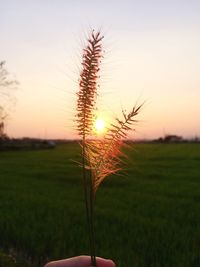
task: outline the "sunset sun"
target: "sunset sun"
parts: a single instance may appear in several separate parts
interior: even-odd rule
[[[97,133],[100,133],[104,131],[105,129],[105,121],[101,118],[97,118],[95,122],[95,129]]]

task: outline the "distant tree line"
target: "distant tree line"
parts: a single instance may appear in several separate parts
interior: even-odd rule
[[[193,138],[189,139],[184,139],[182,136],[170,134],[168,135],[163,136],[165,137],[160,137],[157,139],[153,140],[154,142],[163,143],[181,143],[192,142],[196,142],[194,143],[200,142],[200,140],[197,136]]]

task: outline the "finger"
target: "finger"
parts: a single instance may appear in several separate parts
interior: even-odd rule
[[[76,257],[75,257],[67,259],[57,261],[53,261],[45,265],[45,267],[87,267],[91,266],[91,257],[89,256],[78,256]],[[97,257],[96,259],[97,263],[97,267],[115,267],[115,265],[112,260],[109,260]]]
[[[115,264],[112,260],[108,259],[101,258],[97,257],[96,259],[97,263],[97,267],[115,267]]]

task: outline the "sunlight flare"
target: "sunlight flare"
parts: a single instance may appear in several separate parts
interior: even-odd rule
[[[101,133],[105,131],[105,121],[101,118],[97,118],[95,122],[95,129],[97,133]]]

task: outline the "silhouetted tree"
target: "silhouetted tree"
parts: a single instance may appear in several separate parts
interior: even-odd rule
[[[0,138],[4,137],[5,135],[4,131],[5,121],[8,117],[8,115],[10,111],[11,106],[13,106],[15,102],[15,98],[13,93],[15,88],[16,90],[18,83],[19,82],[12,77],[11,76],[5,67],[6,62],[4,61],[0,61]]]

